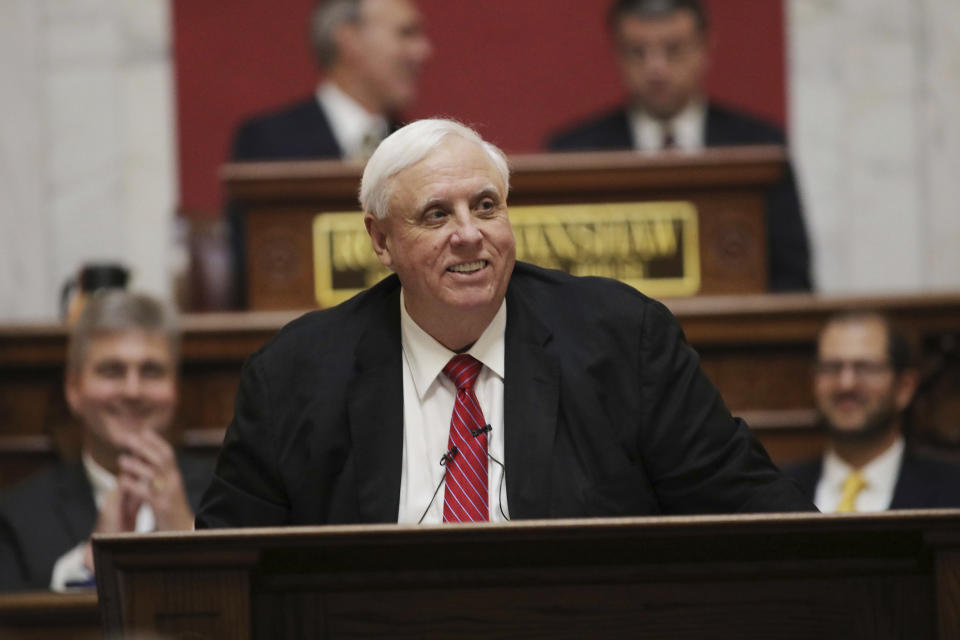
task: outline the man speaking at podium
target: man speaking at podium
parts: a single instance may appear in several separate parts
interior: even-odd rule
[[[515,244],[507,207],[509,173],[505,156],[470,129],[449,120],[421,120],[396,131],[379,146],[365,168],[359,193],[366,226],[376,255],[394,274],[343,304],[306,315],[291,323],[245,364],[232,425],[228,429],[213,480],[198,511],[197,527],[357,523],[428,523],[543,518],[811,510],[813,505],[777,470],[741,420],[732,418],[666,307],[616,280],[576,277],[515,261]]]

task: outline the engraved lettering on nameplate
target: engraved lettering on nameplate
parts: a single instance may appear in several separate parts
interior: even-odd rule
[[[594,275],[618,279],[653,297],[691,296],[700,288],[700,273],[697,211],[692,203],[679,201],[661,202],[526,206],[509,208],[517,246],[517,259],[579,275]],[[377,282],[390,273],[380,263],[373,251],[360,212],[318,214],[314,220],[314,265],[317,303],[323,307],[336,305]]]

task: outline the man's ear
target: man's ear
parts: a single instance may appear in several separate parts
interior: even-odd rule
[[[357,54],[357,50],[359,45],[359,25],[349,22],[340,24],[334,31],[333,38],[337,53],[337,59],[349,61],[353,60]]]
[[[909,367],[898,374],[895,383],[895,400],[897,408],[902,411],[908,406],[913,399],[919,382],[919,375],[917,370]]]
[[[370,237],[372,247],[381,263],[388,269],[392,269],[392,258],[389,246],[387,230],[386,228],[388,223],[385,219],[379,219],[369,213],[365,213],[364,220],[367,232]]]

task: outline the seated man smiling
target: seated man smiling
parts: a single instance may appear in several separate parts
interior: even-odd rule
[[[61,589],[92,584],[94,570],[90,540],[91,533],[188,529],[193,527],[193,509],[210,478],[211,466],[204,461],[178,458],[162,434],[170,426],[177,402],[177,371],[179,334],[175,315],[155,299],[119,290],[104,290],[93,296],[72,328],[69,339],[65,387],[68,404],[83,428],[81,460],[39,473],[0,494],[0,589]]]

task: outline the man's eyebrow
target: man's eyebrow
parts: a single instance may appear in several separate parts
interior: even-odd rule
[[[499,188],[492,184],[489,184],[477,191],[474,197],[490,196],[494,196],[499,199],[502,198],[501,192]]]
[[[447,199],[442,197],[437,196],[433,196],[426,199],[420,202],[416,210],[419,212],[423,212],[435,206],[441,205],[445,205],[447,203]]]
[[[488,183],[471,194],[470,199],[471,202],[479,198],[487,196],[492,196],[498,199],[502,199],[501,191],[494,183]],[[433,196],[425,199],[418,205],[416,211],[423,212],[434,206],[443,206],[449,204],[449,198],[441,196]]]

